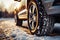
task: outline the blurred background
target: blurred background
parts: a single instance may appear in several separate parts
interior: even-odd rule
[[[21,5],[19,4],[23,4],[22,3],[12,0],[0,0],[0,19],[1,17],[6,18],[7,17],[8,18],[12,17],[13,19],[14,16],[14,12],[16,8],[18,10],[19,9]]]

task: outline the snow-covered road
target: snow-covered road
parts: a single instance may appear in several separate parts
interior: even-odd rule
[[[16,27],[15,22],[13,18],[0,18],[0,29],[3,29],[4,33],[7,37],[12,37],[12,40],[60,40],[60,36],[41,36],[39,37],[35,35],[31,35],[29,31],[29,29],[21,27],[22,26],[17,26]]]

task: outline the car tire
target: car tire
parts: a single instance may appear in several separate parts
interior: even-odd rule
[[[37,36],[42,36],[46,35],[46,36],[51,34],[53,30],[54,26],[54,17],[46,15],[43,15],[42,13],[42,19],[40,16],[39,20],[39,24],[38,28],[35,33],[36,33]]]
[[[43,21],[43,23],[41,33],[42,36],[45,35],[47,36],[51,34],[53,30],[54,26],[54,18],[50,16],[44,16]]]
[[[55,23],[54,18],[52,15],[49,15],[47,14],[45,9],[43,5],[41,4],[39,4],[38,9],[39,7],[38,12],[39,10],[38,17],[38,25],[37,29],[35,33],[37,36],[41,36],[48,35],[52,33],[54,26],[54,21]]]

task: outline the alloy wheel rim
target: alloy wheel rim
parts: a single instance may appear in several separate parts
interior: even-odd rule
[[[29,26],[33,33],[35,31],[38,24],[37,22],[38,20],[37,8],[36,5],[32,4],[31,6],[30,4],[29,11],[29,20],[28,18],[29,22]]]

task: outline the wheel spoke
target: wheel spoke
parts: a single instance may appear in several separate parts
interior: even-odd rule
[[[32,8],[30,6],[29,13],[29,14],[32,13]]]
[[[34,13],[34,12],[36,8],[34,4],[33,7],[32,13]]]
[[[32,22],[32,29],[34,29],[34,22]]]
[[[35,5],[31,5],[31,7],[29,9],[29,23],[32,30],[34,29],[36,25],[36,21],[37,17],[36,14],[37,16],[36,11],[36,6]]]

